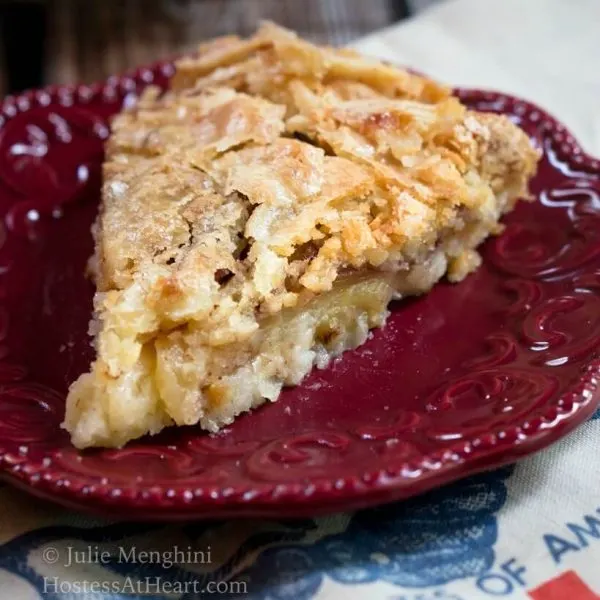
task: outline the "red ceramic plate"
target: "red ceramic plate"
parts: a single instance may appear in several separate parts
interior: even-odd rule
[[[161,65],[96,86],[58,87],[6,99],[0,108],[0,460],[3,477],[35,494],[74,507],[138,518],[179,519],[249,515],[292,516],[359,507],[411,496],[463,476],[501,465],[552,443],[591,415],[598,401],[600,326],[600,167],[553,118],[529,103],[499,94],[460,90],[460,98],[474,108],[505,113],[526,129],[545,154],[533,187],[538,202],[521,205],[507,219],[506,233],[484,245],[484,266],[459,285],[439,284],[428,296],[396,305],[386,327],[361,348],[345,355],[327,370],[314,372],[300,387],[284,392],[278,402],[244,416],[222,434],[209,436],[194,428],[171,430],[116,450],[77,452],[60,426],[67,387],[87,366],[92,356],[87,330],[93,289],[82,273],[93,246],[89,230],[97,209],[103,142],[107,135],[107,118],[149,81],[164,85],[172,66]]]

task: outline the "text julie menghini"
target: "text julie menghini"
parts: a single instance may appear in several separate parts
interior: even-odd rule
[[[61,564],[65,567],[88,564],[135,564],[146,565],[153,564],[167,569],[177,564],[211,564],[211,550],[209,546],[201,551],[190,546],[182,547],[176,545],[168,549],[155,550],[143,549],[134,545],[127,547],[122,546],[109,550],[103,549],[96,545],[90,545],[85,547],[65,545],[60,547],[46,546],[42,551],[42,558],[46,564]]]

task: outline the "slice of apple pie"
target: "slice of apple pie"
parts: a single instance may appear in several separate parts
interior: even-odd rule
[[[505,117],[468,111],[446,88],[430,80],[346,50],[318,47],[273,24],[264,24],[250,40],[227,36],[201,46],[197,55],[179,61],[168,93],[148,88],[136,105],[114,118],[104,169],[103,202],[93,231],[97,247],[91,265],[97,285],[91,333],[95,336],[96,361],[69,389],[65,425],[77,447],[115,446],[173,424],[199,426],[213,432],[232,422],[236,415],[278,397],[283,386],[298,384],[314,365],[322,368],[333,357],[364,342],[370,329],[384,324],[390,299],[427,292],[442,276],[458,282],[481,263],[475,248],[486,236],[500,232],[499,218],[527,193],[528,180],[535,171],[538,155],[525,134]]]

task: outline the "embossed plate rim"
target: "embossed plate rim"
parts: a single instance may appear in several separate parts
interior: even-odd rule
[[[506,464],[549,445],[592,415],[600,400],[597,381],[600,377],[600,358],[589,362],[581,378],[534,421],[530,422],[524,416],[520,424],[462,440],[444,451],[420,456],[419,460],[409,461],[398,459],[394,466],[350,475],[334,480],[328,477],[311,477],[310,482],[258,483],[228,486],[207,484],[196,490],[185,484],[163,487],[134,482],[126,486],[117,486],[109,482],[91,484],[83,477],[50,463],[32,461],[25,452],[12,452],[0,447],[0,477],[38,496],[75,508],[140,519],[174,520],[195,517],[268,516],[306,516],[335,510],[360,508],[371,504],[405,498],[428,490],[463,476]],[[113,76],[104,82],[89,85],[51,86],[4,99],[0,107],[0,128],[5,120],[54,99],[65,106],[84,104],[96,94],[108,99],[134,91],[158,78],[170,76],[172,63],[163,61],[121,76]],[[544,134],[557,146],[551,150],[571,169],[587,169],[592,177],[600,177],[600,165],[596,159],[585,153],[565,127],[545,111],[530,102],[502,93],[478,90],[459,89],[455,92],[462,100],[477,99],[489,102],[489,108],[501,112],[511,102],[516,113],[542,123]]]

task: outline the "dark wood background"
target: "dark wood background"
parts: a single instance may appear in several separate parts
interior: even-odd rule
[[[404,18],[410,13],[411,4],[405,0],[0,0],[0,96],[47,83],[86,82],[97,80],[130,67],[173,55],[191,48],[201,40],[231,32],[247,34],[253,31],[261,19],[270,19],[296,30],[302,35],[314,40],[339,45]]]

